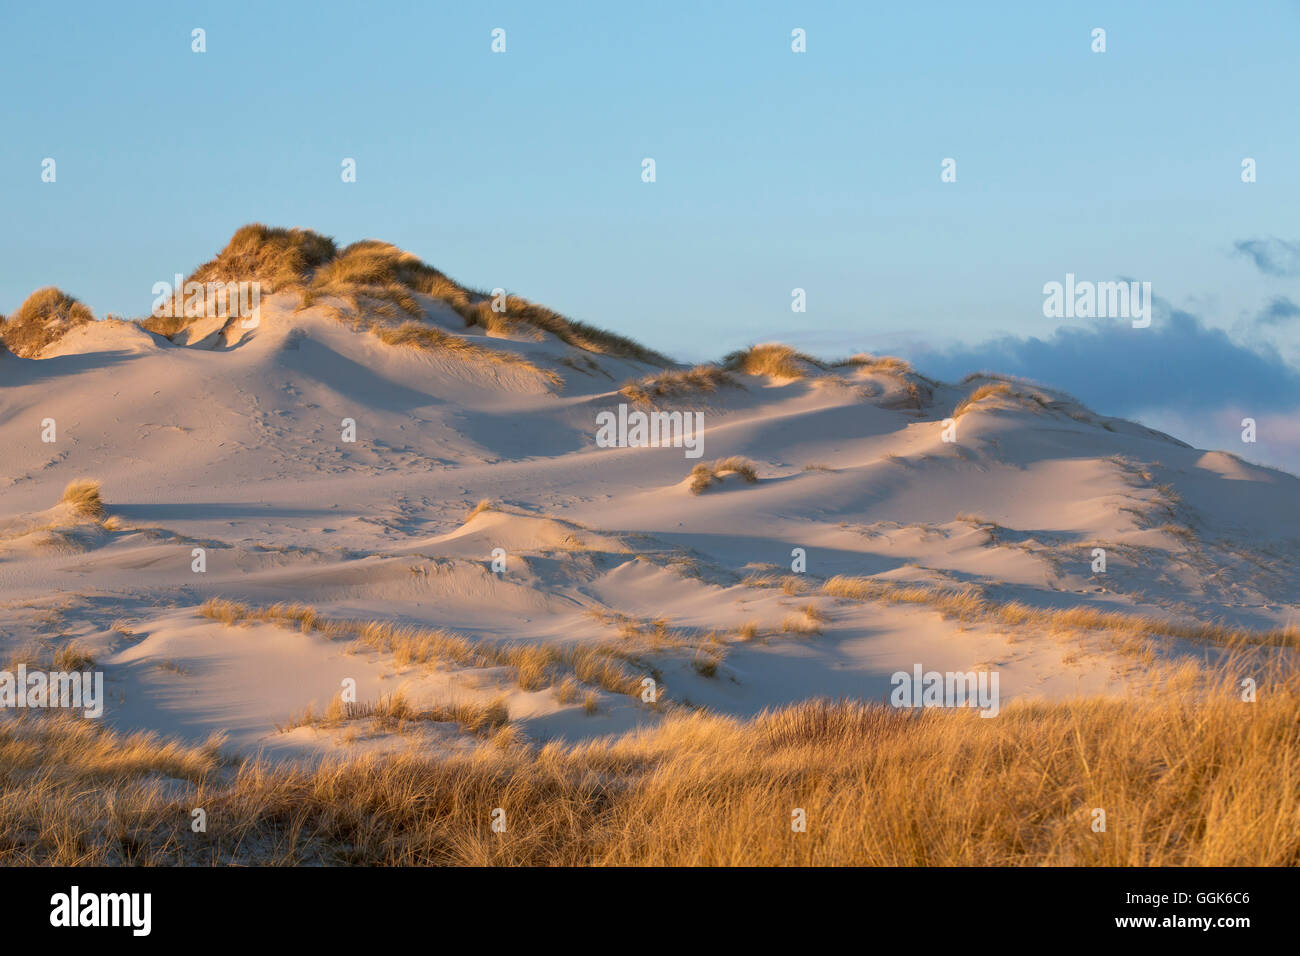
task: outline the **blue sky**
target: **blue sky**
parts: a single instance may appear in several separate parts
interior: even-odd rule
[[[596,3],[318,3],[6,4],[0,14],[0,79],[7,91],[0,151],[0,311],[11,311],[36,287],[54,283],[103,313],[146,314],[153,284],[210,258],[243,222],[309,226],[345,242],[368,237],[392,240],[469,285],[506,288],[688,360],[711,358],[754,341],[778,338],[827,356],[862,350],[898,352],[948,372],[952,362],[1006,359],[1008,342],[1041,340],[1016,371],[1069,386],[1102,412],[1201,415],[1154,378],[1146,395],[1117,385],[1142,376],[1122,329],[1042,316],[1042,285],[1072,272],[1085,279],[1143,279],[1183,325],[1156,318],[1153,341],[1202,342],[1231,366],[1208,399],[1216,410],[1254,403],[1261,420],[1300,410],[1300,271],[1287,257],[1300,239],[1299,3],[998,3]],[[1281,364],[1278,394],[1234,394],[1259,357]],[[1097,355],[1117,358],[1080,370],[1066,328],[1102,337]],[[1293,449],[1246,449],[1245,457],[1300,463],[1300,435]],[[807,289],[808,312],[790,312],[792,288]],[[957,160],[957,183],[939,182],[943,158]],[[792,28],[807,30],[807,53],[790,52]],[[1241,183],[1242,158],[1257,160],[1258,182]],[[507,53],[490,52],[492,28],[506,29]],[[41,183],[42,158],[57,160],[57,183]],[[206,29],[207,53],[191,53],[192,28]],[[1107,29],[1107,52],[1091,52],[1092,28]],[[357,183],[340,181],[343,158],[356,158]],[[642,158],[656,159],[657,182],[641,182]]]

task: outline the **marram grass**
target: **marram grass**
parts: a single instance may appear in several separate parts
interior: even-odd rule
[[[305,768],[222,762],[218,740],[194,749],[146,735],[121,736],[92,723],[63,717],[26,718],[0,725],[0,861],[11,864],[147,864],[756,865],[1300,865],[1300,679],[1256,671],[1257,701],[1242,700],[1238,674],[1225,673],[1217,689],[1134,698],[1008,704],[994,720],[963,710],[900,711],[858,702],[808,701],[742,721],[703,713],[671,715],[655,728],[577,745],[520,743],[517,735],[500,735],[452,756],[356,756]],[[193,807],[206,809],[207,833],[189,829]],[[506,832],[491,831],[494,809],[505,810]],[[791,830],[796,809],[805,812],[806,832]],[[1105,831],[1095,830],[1096,810],[1105,810]],[[176,781],[189,781],[190,793],[177,796]]]

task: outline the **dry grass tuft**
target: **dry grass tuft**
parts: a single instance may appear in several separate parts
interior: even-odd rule
[[[750,375],[787,379],[799,379],[808,375],[808,366],[823,368],[823,363],[786,345],[775,343],[765,343],[752,346],[748,349],[731,353],[723,359],[724,368]]]
[[[483,498],[466,514],[465,521],[466,523],[484,512],[499,510],[499,505],[494,499],[488,498]]]
[[[809,636],[819,635],[823,632],[821,626],[827,618],[814,604],[809,603],[801,607],[802,616],[790,615],[783,620],[781,629],[783,633],[791,633]]]
[[[701,494],[714,484],[720,482],[722,477],[727,474],[738,474],[746,483],[754,483],[758,481],[757,465],[747,459],[736,455],[714,461],[712,464],[702,463],[695,465],[690,474],[691,479],[690,490],[693,494]]]
[[[483,736],[493,736],[511,720],[505,698],[498,697],[487,703],[458,701],[421,710],[413,706],[401,691],[396,692],[375,702],[345,702],[339,697],[333,698],[325,715],[316,715],[309,704],[302,715],[292,717],[277,730],[284,732],[300,727],[336,728],[349,721],[368,720],[379,730],[401,732],[406,724],[424,721],[458,724],[468,732]]]
[[[77,642],[72,642],[58,649],[53,656],[53,669],[57,671],[68,672],[82,671],[93,667],[95,662],[89,651]]]
[[[1006,383],[989,383],[980,386],[971,393],[956,406],[953,413],[954,418],[960,417],[975,404],[989,399],[1012,395],[1012,389]]]
[[[252,223],[238,229],[224,249],[213,259],[196,269],[187,281],[208,282],[255,281],[265,285],[264,293],[269,293],[286,288],[299,287],[310,281],[316,271],[336,256],[337,248],[333,239],[307,229],[269,227],[260,223]]]
[[[100,493],[101,485],[99,481],[91,479],[77,479],[66,485],[59,503],[69,505],[77,516],[95,520],[102,520],[105,515],[105,507]]]
[[[953,413],[954,418],[959,417],[977,404],[999,398],[1016,402],[1031,409],[1062,410],[1066,403],[1055,402],[1046,394],[1023,383],[1016,383],[1016,387],[1006,381],[997,380],[985,382],[978,387],[957,405]],[[1070,415],[1078,420],[1088,421],[1089,417],[1077,411]]]
[[[801,574],[754,573],[746,576],[742,582],[745,586],[757,588],[767,588],[780,587],[783,592],[788,595],[796,595],[808,590],[811,586],[806,577]]]
[[[17,356],[35,359],[46,348],[56,342],[71,330],[95,320],[92,311],[78,300],[52,286],[35,290],[8,318],[0,318],[0,342]]]
[[[722,387],[742,387],[733,375],[715,365],[700,365],[690,369],[666,371],[624,384],[619,390],[622,395],[635,403],[653,406],[661,399],[678,399],[698,393],[711,393]]]

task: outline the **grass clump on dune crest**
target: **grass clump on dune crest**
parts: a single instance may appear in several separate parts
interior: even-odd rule
[[[1050,410],[1055,409],[1064,409],[1068,403],[1055,401],[1045,393],[1027,386],[1015,387],[1010,383],[1003,381],[991,381],[980,385],[956,406],[953,413],[954,418],[959,417],[979,403],[1001,398],[1021,403],[1027,407]]]
[[[308,229],[269,227],[260,223],[252,223],[238,229],[224,249],[213,259],[197,268],[187,281],[205,282],[255,281],[268,286],[263,291],[268,294],[285,288],[300,286],[309,280],[316,270],[336,256],[337,250],[334,240]]]
[[[500,510],[498,504],[494,499],[488,498],[483,498],[468,512],[465,518],[465,522],[467,523],[480,514],[489,511],[493,511]]]
[[[452,305],[468,325],[479,325],[490,331],[497,330],[508,333],[515,324],[527,326],[552,334],[567,344],[586,351],[663,366],[672,364],[671,359],[628,338],[566,317],[550,309],[514,295],[508,295],[503,298],[504,312],[493,311],[490,297],[480,293],[471,293],[472,301],[464,306]]]
[[[1010,396],[1012,392],[1010,386],[1004,383],[989,383],[980,386],[962,400],[955,408],[953,414],[953,418],[959,418],[974,405],[983,401],[997,397]]]
[[[933,392],[937,382],[917,372],[910,363],[900,358],[888,356],[876,356],[866,353],[860,353],[832,364],[832,368],[852,368],[861,373],[885,376],[896,380],[900,389],[899,394],[886,403],[886,407],[899,407],[919,410],[927,406],[933,399]]]
[[[671,715],[656,727],[572,745],[498,746],[491,740],[451,756],[369,754],[300,765],[247,761],[218,776],[214,751],[122,736],[88,721],[26,719],[0,725],[0,827],[17,838],[0,843],[0,863],[105,864],[126,861],[147,864],[585,865],[1158,866],[1300,866],[1300,682],[1294,673],[1257,673],[1262,692],[1254,704],[1241,702],[1234,672],[1202,696],[1163,690],[1152,697],[1008,703],[993,720],[966,709],[901,710],[861,701],[810,700],[740,720],[703,713]],[[227,822],[215,831],[198,835],[174,822],[198,804]],[[197,792],[180,798],[160,794],[160,774],[194,782]],[[508,781],[509,830],[495,834],[488,824],[493,808],[502,806],[502,781]],[[791,833],[793,808],[806,812],[806,832]],[[1093,832],[1092,809],[1106,808],[1107,829]]]
[[[889,356],[875,356],[868,353],[858,353],[843,360],[831,364],[834,368],[852,368],[864,370],[874,373],[894,375],[916,375],[915,368],[908,362],[900,358]]]
[[[26,358],[34,358],[73,329],[94,321],[93,311],[78,300],[55,287],[51,286],[36,290],[10,315],[0,319],[0,342],[14,354]]]
[[[308,229],[285,229],[254,222],[237,230],[225,248],[212,260],[199,267],[187,281],[256,281],[264,284],[263,293],[298,290],[303,308],[327,296],[349,301],[354,311],[397,321],[403,313],[409,318],[424,319],[424,308],[418,297],[426,296],[456,312],[467,325],[506,333],[525,327],[548,333],[579,349],[659,365],[672,365],[668,358],[625,337],[565,317],[556,312],[513,295],[494,296],[465,287],[407,251],[381,240],[364,239],[339,249],[333,239]],[[142,327],[170,337],[192,322],[191,318],[144,319]]]
[[[646,405],[654,405],[658,399],[673,399],[700,392],[711,393],[722,387],[743,387],[733,376],[718,366],[704,364],[690,369],[666,371],[624,384],[620,389],[620,394],[634,402]]]
[[[105,508],[101,495],[101,482],[91,479],[78,479],[71,482],[66,486],[60,499],[60,504],[68,505],[77,516],[97,520],[103,519],[105,515]]]
[[[754,463],[740,456],[731,456],[708,463],[697,464],[690,473],[691,480],[690,489],[693,494],[701,494],[727,474],[738,474],[746,483],[754,483],[758,481],[757,467]]]
[[[824,364],[812,357],[797,351],[792,347],[777,343],[765,343],[752,346],[748,349],[730,353],[723,360],[723,368],[749,375],[791,379],[804,378],[808,373],[808,366],[824,369]]]

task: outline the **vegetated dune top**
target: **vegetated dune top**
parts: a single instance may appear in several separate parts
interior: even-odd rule
[[[44,287],[33,292],[12,315],[0,317],[0,346],[17,355],[36,358],[49,346],[71,331],[95,320],[92,311],[79,301],[54,287]]]
[[[623,382],[622,394],[642,407],[709,396],[723,402],[743,387],[734,376],[757,376],[781,382],[815,378],[824,387],[847,384],[845,375],[893,377],[897,389],[886,388],[885,402],[918,409],[929,403],[938,385],[897,359],[863,356],[827,363],[780,344],[768,343],[726,356],[720,363],[689,369],[628,338],[574,320],[517,296],[469,289],[399,247],[377,240],[360,240],[340,249],[333,239],[308,229],[270,227],[256,223],[241,227],[214,258],[196,268],[186,281],[206,286],[257,282],[267,326],[246,321],[235,292],[187,294],[182,287],[151,316],[130,323],[111,317],[97,324],[89,307],[53,286],[37,290],[7,320],[0,316],[0,345],[19,358],[40,359],[96,353],[141,353],[178,346],[225,352],[263,336],[278,347],[322,334],[324,318],[356,332],[370,333],[385,345],[421,351],[441,367],[482,376],[488,385],[516,384],[583,387],[601,378]],[[1066,395],[1002,383],[982,389],[976,399],[1000,390],[1004,399],[1049,402],[1074,414],[1090,414]]]
[[[693,369],[524,301],[468,291],[407,254],[379,242],[337,247],[315,233],[249,226],[195,276],[207,281],[267,281],[256,326],[225,314],[91,322],[67,296],[46,293],[18,311],[16,346],[0,365],[0,654],[84,643],[108,677],[114,726],[155,729],[196,740],[223,729],[236,746],[310,751],[334,746],[326,728],[276,729],[311,703],[321,713],[347,677],[366,703],[404,689],[418,705],[491,704],[499,694],[519,727],[536,739],[601,735],[659,720],[664,712],[640,701],[640,680],[653,674],[670,702],[740,715],[818,695],[884,700],[894,670],[997,668],[1006,697],[1108,692],[1239,629],[1271,637],[1300,617],[1300,479],[1094,412],[1054,389],[988,374],[939,383],[897,359],[860,355],[830,362],[767,342]],[[689,459],[682,447],[597,447],[597,415],[619,409],[704,415],[702,457]],[[101,482],[103,514],[56,505],[67,485],[90,475]]]

